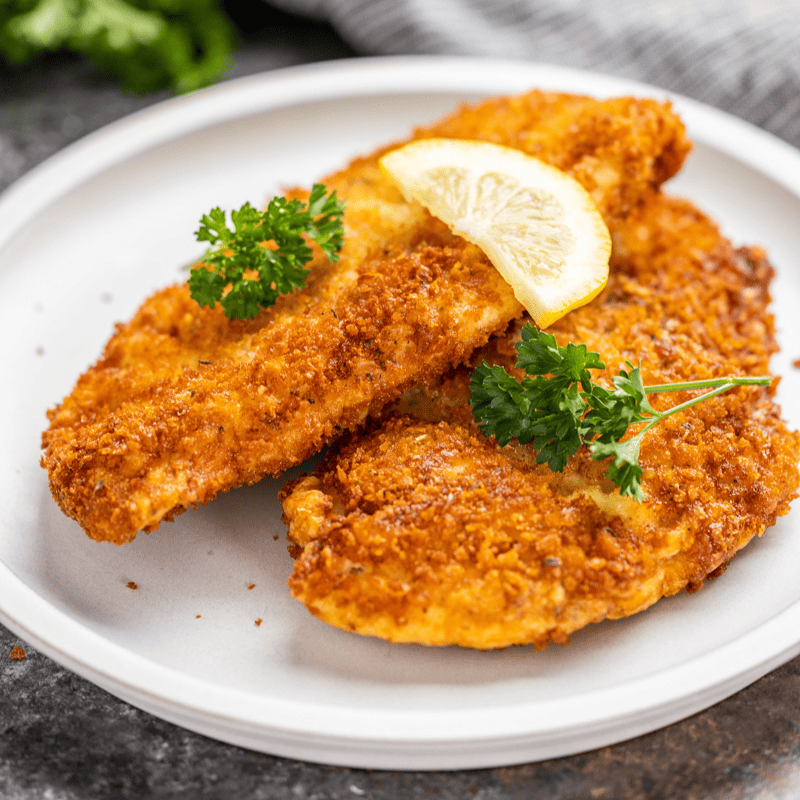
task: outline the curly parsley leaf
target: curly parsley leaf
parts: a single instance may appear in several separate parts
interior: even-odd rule
[[[517,368],[524,370],[527,375],[520,382],[500,366],[491,366],[484,362],[473,373],[470,385],[473,416],[485,434],[495,436],[499,444],[505,445],[515,438],[522,444],[530,444],[536,452],[537,463],[547,463],[553,471],[563,471],[568,459],[585,445],[595,460],[611,459],[606,475],[622,493],[641,501],[645,498],[641,487],[642,469],[639,464],[640,444],[645,433],[662,419],[739,385],[769,385],[769,377],[733,377],[644,387],[639,368],[628,363],[612,380],[613,390],[592,381],[590,371],[606,369],[597,353],[588,352],[586,346],[569,343],[564,347],[559,346],[554,337],[529,324],[522,328],[520,341],[516,345],[518,355]],[[698,389],[712,390],[663,412],[654,409],[647,398],[650,393],[672,391],[688,391]],[[641,423],[645,425],[636,435],[622,441],[631,426]]]
[[[552,375],[557,379],[571,382],[579,382],[586,392],[591,382],[589,369],[605,369],[605,365],[599,360],[599,354],[587,352],[587,346],[568,343],[566,347],[559,347],[554,336],[543,332],[528,324],[521,330],[521,340],[515,345],[519,356],[517,366],[530,375]]]
[[[314,184],[307,206],[298,199],[273,198],[262,213],[246,202],[240,209],[231,212],[232,228],[228,226],[226,213],[219,208],[215,208],[201,218],[200,226],[195,235],[198,241],[208,241],[212,246],[202,259],[206,266],[193,269],[188,280],[191,297],[202,306],[213,306],[219,301],[224,312],[231,319],[254,318],[262,308],[273,305],[279,296],[303,287],[310,271],[303,267],[311,260],[312,251],[306,239],[316,242],[330,261],[337,262],[343,242],[343,205],[337,198],[335,192],[328,193],[322,184]]]
[[[525,444],[533,438],[528,420],[530,402],[523,386],[510,375],[500,366],[490,366],[484,361],[476,370],[472,377],[472,393],[471,402],[474,414],[479,417],[491,431],[501,445],[506,445],[514,438]]]
[[[645,496],[641,488],[641,479],[643,471],[638,462],[642,435],[640,434],[623,442],[617,441],[605,441],[599,440],[589,445],[589,449],[593,459],[598,461],[612,457],[606,476],[620,489],[620,494],[630,496],[640,502],[644,500]]]

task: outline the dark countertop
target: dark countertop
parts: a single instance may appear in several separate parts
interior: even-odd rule
[[[567,758],[516,767],[444,773],[366,771],[309,764],[246,751],[185,731],[128,705],[48,659],[0,625],[0,798],[60,800],[158,798],[207,798],[327,800],[334,798],[476,800],[510,800],[514,798],[653,800],[661,798],[774,800],[800,797],[800,658],[795,659],[731,698],[680,723],[626,743]],[[166,94],[135,97],[76,60],[64,55],[15,73],[0,65],[0,191],[56,151],[90,131],[163,98]],[[237,59],[237,74],[241,75],[311,61],[355,55],[329,28],[266,10],[245,38]],[[9,658],[15,645],[26,650],[24,660]]]

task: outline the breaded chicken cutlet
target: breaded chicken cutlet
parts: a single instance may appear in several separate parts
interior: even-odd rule
[[[436,389],[409,392],[386,421],[374,424],[367,434],[347,436],[329,452],[318,472],[286,486],[282,498],[295,564],[289,583],[292,594],[322,620],[340,628],[393,641],[490,649],[516,644],[567,643],[570,634],[592,622],[629,616],[684,588],[697,588],[787,510],[797,490],[800,437],[786,428],[774,399],[774,386],[739,388],[661,421],[645,436],[641,450],[645,503],[622,497],[603,476],[608,464],[593,461],[583,448],[561,474],[537,465],[531,449],[516,444],[502,447],[476,429],[468,403],[470,368],[464,366],[445,378]],[[769,375],[769,356],[776,350],[768,289],[773,272],[761,249],[734,249],[709,220],[687,202],[659,196],[637,215],[612,227],[613,251],[609,286],[595,301],[567,315],[548,329],[562,346],[571,340],[599,353],[608,368],[605,383],[628,361],[640,364],[645,385],[742,374]],[[484,359],[514,369],[521,320],[473,356],[472,366]],[[688,393],[655,395],[654,406],[664,409],[690,398]]]
[[[100,360],[79,379],[71,394],[49,413],[50,427],[43,435],[43,466],[47,469],[52,493],[64,513],[78,521],[90,537],[121,544],[228,489],[277,474],[308,457],[343,430],[353,429],[413,385],[424,385],[464,359],[521,313],[521,307],[484,255],[416,206],[405,202],[377,164],[387,147],[322,180],[345,202],[345,244],[340,262],[331,266],[321,255],[312,261],[308,287],[283,298],[252,321],[229,321],[220,308],[201,308],[191,299],[186,285],[174,285],[149,297],[129,323],[118,325]],[[628,98],[601,101],[569,95],[532,92],[521,97],[498,99],[460,110],[436,124],[414,132],[414,139],[434,136],[489,140],[524,150],[572,175],[590,192],[608,223],[624,217],[678,170],[689,148],[682,124],[666,103]]]

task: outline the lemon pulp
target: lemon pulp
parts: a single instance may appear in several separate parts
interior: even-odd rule
[[[609,232],[589,193],[570,176],[518,150],[485,142],[445,139],[426,139],[413,142],[384,155],[380,163],[408,199],[419,202],[458,234],[480,247],[512,288],[516,296],[540,328],[546,327],[569,311],[593,299],[606,285],[611,244]]]

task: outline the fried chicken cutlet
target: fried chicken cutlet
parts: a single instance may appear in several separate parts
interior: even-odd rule
[[[229,321],[220,308],[201,308],[191,299],[186,284],[169,287],[147,299],[129,323],[119,325],[99,361],[79,379],[71,394],[49,413],[50,427],[43,435],[43,466],[47,469],[52,494],[64,512],[81,524],[90,537],[120,544],[233,487],[278,474],[312,454],[341,431],[354,428],[412,385],[425,384],[465,358],[522,311],[511,291],[478,249],[452,234],[418,206],[406,203],[377,164],[386,147],[323,179],[345,201],[345,244],[340,262],[332,266],[320,255],[311,262],[308,287],[283,298],[252,321]],[[518,97],[491,100],[459,111],[413,136],[482,139],[517,147],[571,174],[591,193],[608,222],[625,216],[679,168],[689,148],[682,123],[666,103],[628,98],[599,101],[584,97],[534,92]]]
[[[395,414],[366,433],[346,437],[330,450],[318,472],[286,486],[282,498],[295,565],[289,584],[293,596],[319,618],[342,629],[394,641],[490,649],[516,644],[566,643],[572,633],[592,622],[629,616],[684,588],[698,588],[708,576],[718,573],[740,549],[787,511],[797,490],[800,436],[785,427],[771,387],[739,388],[662,421],[645,436],[641,450],[645,503],[621,496],[603,475],[608,464],[595,462],[582,449],[561,474],[537,465],[531,449],[515,444],[503,447],[477,430],[468,404],[470,368],[460,367],[433,390],[409,392],[394,408]],[[606,290],[592,303],[570,313],[548,329],[562,346],[571,340],[599,353],[608,368],[604,383],[627,361],[640,362],[645,385],[742,374],[767,375],[775,343],[768,288],[773,272],[761,249],[734,249],[707,218],[685,201],[657,197],[638,215],[614,226],[611,276]],[[473,367],[483,359],[514,369],[521,320],[473,356]],[[666,408],[690,398],[689,393],[656,395],[655,407]]]

